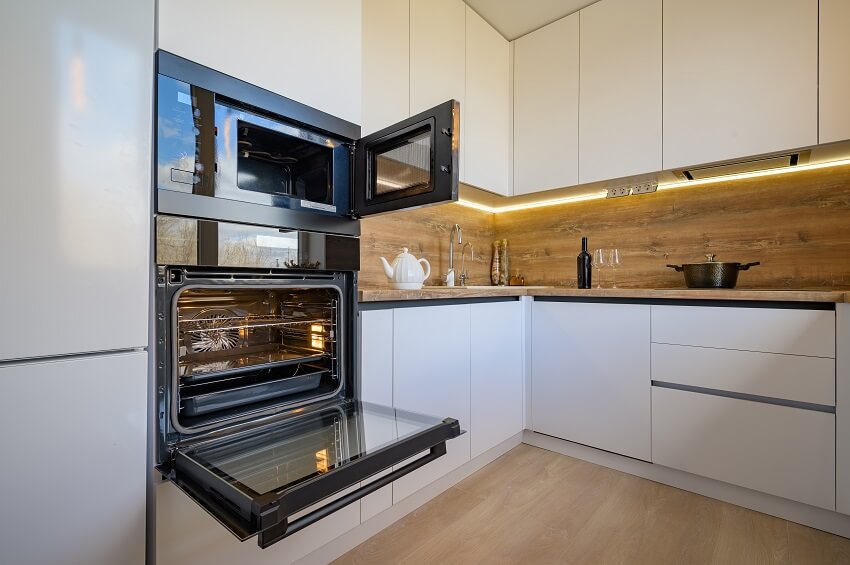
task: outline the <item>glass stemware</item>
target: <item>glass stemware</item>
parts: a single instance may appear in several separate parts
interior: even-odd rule
[[[601,282],[603,269],[607,264],[606,250],[599,248],[601,249],[595,249],[593,254],[592,265],[597,271],[597,283],[596,288],[602,288]]]
[[[612,271],[612,288],[617,288],[616,283],[616,279],[615,274],[616,270],[621,263],[621,259],[619,250],[617,248],[613,248],[609,250],[607,262]]]

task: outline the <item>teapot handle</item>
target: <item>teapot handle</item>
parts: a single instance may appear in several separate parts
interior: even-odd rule
[[[426,267],[425,274],[423,280],[423,282],[429,278],[431,271],[431,267],[429,262],[425,258],[421,258],[417,260],[421,263],[424,263]]]

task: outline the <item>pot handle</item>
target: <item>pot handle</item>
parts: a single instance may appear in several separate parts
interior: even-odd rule
[[[680,265],[675,265],[667,264],[666,267],[675,269],[675,271],[680,272],[684,271],[684,267]]]
[[[752,262],[754,263],[749,263],[743,264],[738,267],[738,270],[742,271],[745,270],[749,270],[749,268],[755,266],[760,265],[760,262]]]

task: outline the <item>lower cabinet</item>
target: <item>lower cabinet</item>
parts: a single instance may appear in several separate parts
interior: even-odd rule
[[[0,493],[4,510],[0,535],[0,564],[66,563],[83,564],[141,564],[145,562],[145,519],[147,470],[146,453],[148,412],[147,355],[145,351],[6,365],[0,368],[0,439],[4,460],[0,470]]]
[[[650,305],[535,301],[532,310],[532,426],[534,431],[647,461],[651,460],[650,341]]]
[[[831,510],[835,510],[835,415],[830,413],[659,387],[652,387],[652,440],[653,462],[659,464]]]

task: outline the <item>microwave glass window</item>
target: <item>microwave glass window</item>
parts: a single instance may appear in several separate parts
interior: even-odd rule
[[[384,147],[376,148],[373,154],[373,197],[387,197],[417,194],[430,191],[432,174],[432,139],[430,126],[414,131],[400,140],[396,140]]]
[[[237,183],[238,189],[272,195],[293,197],[323,204],[333,204],[332,174],[333,148],[282,133],[242,120],[237,120],[238,138]]]

